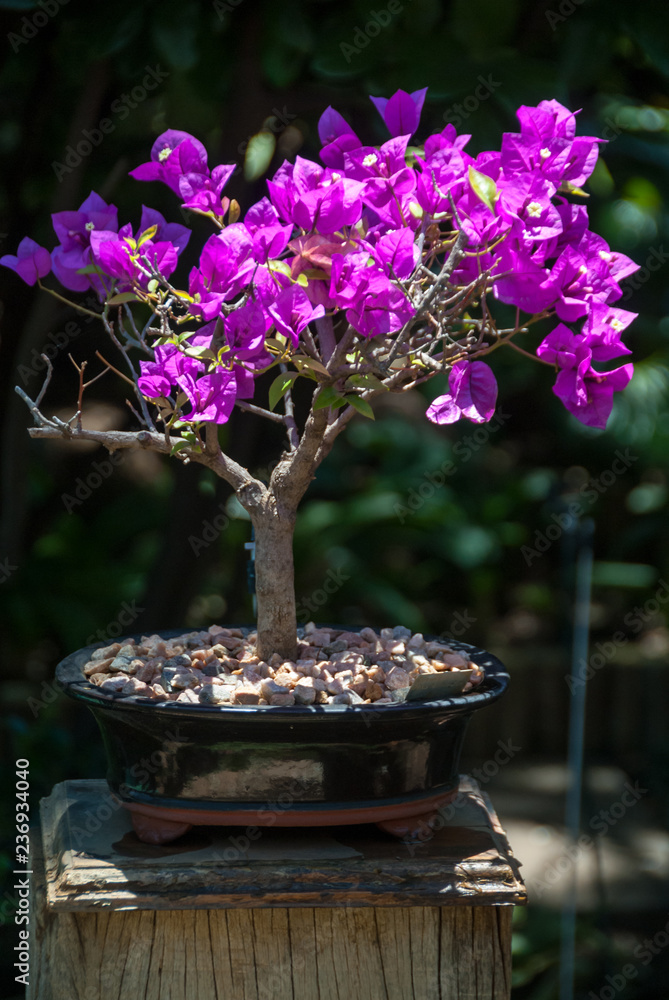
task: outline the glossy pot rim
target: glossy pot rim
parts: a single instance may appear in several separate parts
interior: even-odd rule
[[[407,702],[403,701],[388,705],[363,704],[359,705],[309,705],[277,706],[263,705],[213,706],[177,703],[171,701],[157,702],[139,695],[121,696],[115,692],[103,692],[84,676],[83,667],[95,650],[109,644],[106,640],[83,647],[64,658],[56,667],[56,679],[62,690],[69,696],[94,708],[133,712],[145,712],[147,707],[167,718],[200,720],[241,721],[267,712],[272,719],[301,720],[359,716],[370,713],[379,718],[391,718],[399,714],[417,717],[440,710],[452,714],[469,713],[495,701],[503,694],[509,683],[509,673],[499,659],[487,651],[467,643],[448,639],[448,645],[456,651],[462,652],[485,671],[484,680],[478,690],[446,699]],[[155,634],[167,639],[198,630],[182,628],[153,630],[121,636],[112,641],[121,643],[130,639],[139,640],[142,635]],[[366,626],[354,627],[318,625],[324,628],[328,627],[355,631]],[[253,629],[247,626],[226,625],[222,627]],[[428,642],[439,637],[426,636]]]

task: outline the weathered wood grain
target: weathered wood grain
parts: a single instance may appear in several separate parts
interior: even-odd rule
[[[194,853],[120,854],[97,839],[98,853],[68,850],[67,823],[52,801],[43,812],[46,863],[42,860],[39,834],[33,838],[32,948],[34,957],[27,1000],[510,1000],[511,908],[525,898],[516,863],[492,808],[472,784],[467,792],[476,808],[457,812],[431,842],[410,848],[368,828],[332,830],[305,859],[271,860],[271,841],[264,843],[262,859],[240,858],[238,863],[221,862],[221,845],[214,840]],[[286,851],[279,836],[276,851]]]
[[[487,907],[303,909],[299,910],[145,911],[57,914],[40,943],[40,958],[29,1000],[282,1000],[509,1000],[510,907]]]
[[[489,800],[470,779],[463,779],[459,799],[445,810],[439,828],[431,841],[407,845],[372,827],[339,827],[295,834],[295,844],[312,845],[311,851],[289,850],[291,832],[268,829],[243,852],[230,849],[231,842],[239,843],[241,829],[208,827],[182,838],[178,845],[155,847],[138,844],[125,811],[118,807],[110,822],[83,838],[85,818],[96,814],[95,801],[106,803],[110,796],[105,782],[75,781],[61,783],[41,807],[50,906],[67,911],[116,908],[174,909],[315,906],[416,906],[517,904],[525,902],[525,891],[516,861]]]

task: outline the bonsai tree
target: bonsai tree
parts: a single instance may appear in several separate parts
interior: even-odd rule
[[[571,413],[588,426],[605,427],[615,393],[630,381],[633,365],[598,367],[629,353],[619,336],[636,315],[611,304],[621,297],[620,281],[638,267],[589,229],[582,187],[595,166],[600,139],[576,136],[576,116],[555,100],[519,109],[520,133],[504,133],[500,150],[468,155],[467,140],[450,124],[418,146],[411,145],[427,91],[399,92],[389,99],[372,98],[392,137],[380,147],[364,145],[339,113],[328,107],[319,122],[322,165],[301,157],[283,164],[267,185],[269,194],[244,212],[223,193],[234,166],[208,167],[205,147],[186,132],[167,130],[153,143],[150,160],[130,172],[136,180],[167,183],[187,210],[210,219],[212,231],[186,281],[173,277],[191,231],[145,206],[137,229],[118,223],[117,209],[92,192],[79,208],[52,216],[58,245],[50,252],[28,238],[0,261],[33,286],[50,273],[70,292],[94,291],[101,307],[94,311],[118,353],[114,364],[99,354],[100,373],[112,369],[128,383],[136,430],[95,431],[83,425],[84,370],[80,366],[78,404],[70,421],[46,415],[42,408],[52,369],[35,401],[17,387],[33,414],[32,437],[95,441],[108,449],[147,449],[205,465],[231,485],[255,527],[258,656],[295,658],[297,636],[292,543],[297,507],[325,456],[353,416],[373,419],[373,402],[388,392],[406,392],[434,378],[443,385],[426,414],[436,424],[492,419],[498,387],[487,357],[503,346],[557,371],[554,391]],[[285,430],[285,448],[266,485],[221,450],[218,431],[236,406]],[[298,379],[313,388],[307,416],[296,415],[292,392]],[[255,378],[271,369],[276,375],[259,399]],[[541,321],[550,321],[539,344],[531,329]]]

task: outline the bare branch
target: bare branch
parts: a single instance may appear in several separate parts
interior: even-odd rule
[[[77,311],[90,316],[96,319],[102,319],[102,314],[91,310],[72,301],[66,298],[55,291],[45,286],[38,280],[38,287],[60,301]]]
[[[21,397],[28,407],[32,414],[36,424],[41,427],[53,426],[49,420],[42,414],[38,407],[37,403],[30,399],[23,389],[18,386],[15,386],[15,392]],[[38,398],[39,400],[43,394],[43,390]]]
[[[300,500],[312,479],[318,463],[316,458],[324,436],[328,421],[328,407],[314,409],[313,404],[305,426],[300,443],[296,450],[284,456],[274,470],[270,480],[270,489],[280,504],[294,513]],[[314,402],[322,390],[318,389],[314,396]]]
[[[320,353],[326,366],[336,349],[336,344],[331,316],[327,315],[315,320],[318,337],[318,341],[320,348]]]
[[[237,399],[234,404],[242,410],[256,415],[277,423],[284,424],[284,416],[251,403]]]
[[[140,406],[144,424],[153,430],[157,430],[148,409],[146,401],[137,384],[138,375],[125,347],[116,336],[112,326],[108,319],[105,309],[102,320],[106,330],[112,341],[121,353],[125,360],[132,377],[132,379],[124,379],[132,385],[135,394]],[[120,375],[121,373],[114,369],[115,372]],[[121,311],[119,308],[119,320]]]
[[[50,360],[46,354],[42,354],[41,357],[47,363],[47,373],[43,384],[39,394],[35,402],[35,406],[38,408],[45,394],[51,379],[53,371],[53,366]],[[22,392],[21,395],[25,395]]]
[[[452,273],[464,254],[464,250],[467,240],[465,232],[460,228],[454,244],[439,273],[436,280],[429,290],[425,293],[418,305],[417,311],[414,320],[420,316],[430,305],[434,299],[438,291],[446,285],[450,279]]]
[[[291,388],[289,385],[283,397],[284,405],[284,422],[286,426],[290,449],[294,452],[298,447],[300,442],[299,433],[295,419]],[[285,374],[288,367],[284,364],[280,364],[280,371]]]
[[[96,356],[107,366],[107,370],[111,370],[119,377],[132,386],[135,387],[135,383],[129,378],[121,372],[105,359],[101,352],[96,350]]]

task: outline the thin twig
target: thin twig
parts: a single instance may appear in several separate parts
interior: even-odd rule
[[[46,427],[53,426],[51,422],[42,414],[38,407],[37,403],[30,399],[23,389],[18,386],[15,386],[15,391],[24,401],[33,415],[35,422],[41,427]]]
[[[237,399],[234,404],[242,410],[256,415],[280,424],[285,424],[284,416],[251,403]]]
[[[79,312],[86,314],[96,319],[101,319],[103,314],[94,312],[69,300],[55,291],[45,286],[38,279],[38,287],[42,290],[46,292],[65,304]]]
[[[132,362],[125,348],[118,339],[115,334],[112,326],[109,322],[105,311],[103,315],[103,322],[106,330],[112,341],[124,357],[129,370],[132,376],[132,380],[127,380],[132,386],[140,407],[143,417],[143,421],[147,427],[155,430],[155,425],[149,413],[146,401],[139,388],[137,383],[138,375]],[[121,373],[114,369],[119,376]],[[119,308],[119,320],[121,311]]]
[[[43,384],[39,394],[35,402],[35,406],[38,408],[44,396],[51,379],[53,371],[53,366],[51,361],[46,354],[42,354],[41,357],[47,363],[47,373]]]
[[[134,382],[115,367],[102,356],[101,352],[96,350],[96,356],[106,365],[108,369],[112,371],[118,376],[126,382],[135,388],[136,387]]]

